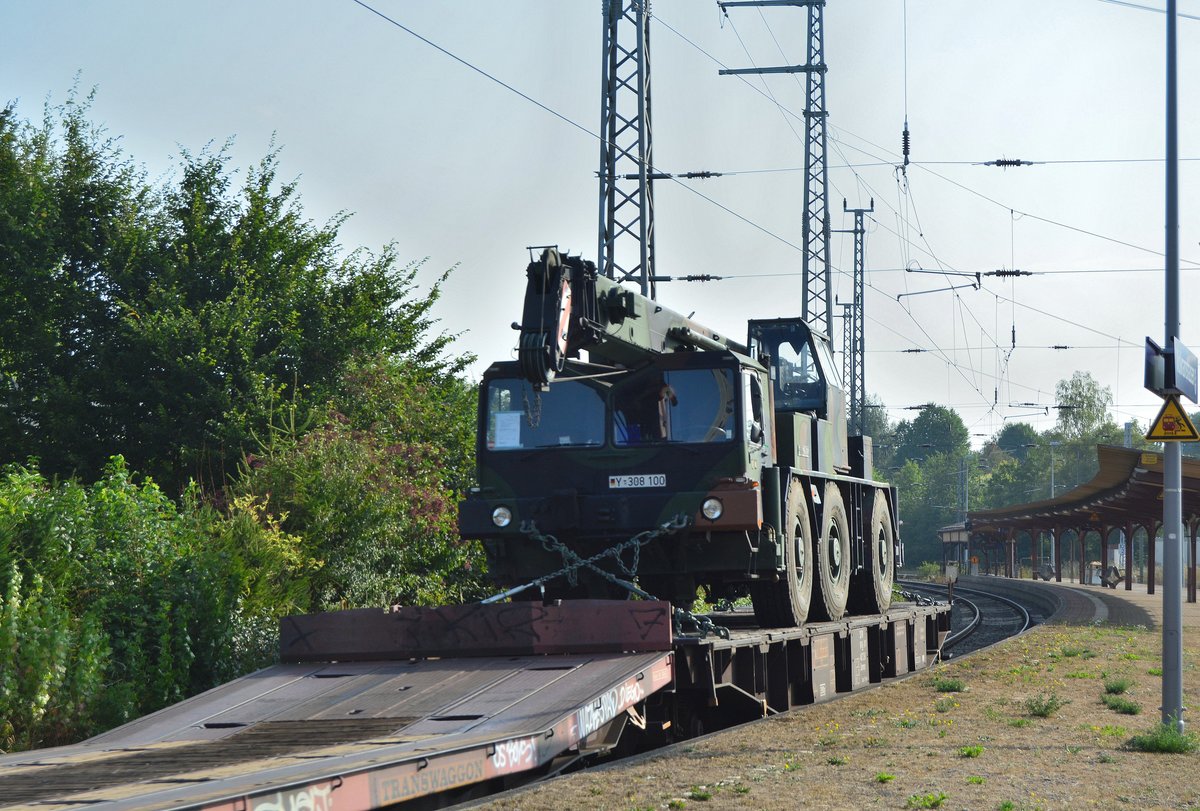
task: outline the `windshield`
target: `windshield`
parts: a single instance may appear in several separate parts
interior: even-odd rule
[[[730,371],[726,369],[693,369],[666,371],[650,367],[613,387],[613,441],[618,447],[654,443],[701,443],[729,441],[733,439],[736,389]]]
[[[518,379],[492,379],[487,386],[486,437],[487,448],[498,451],[567,446],[595,446],[603,444],[605,427],[605,389],[592,381],[565,380],[560,378],[552,383],[546,392],[538,392],[528,382]]]

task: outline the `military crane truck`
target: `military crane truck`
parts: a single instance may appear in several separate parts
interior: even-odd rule
[[[633,589],[688,609],[702,585],[713,602],[749,596],[761,627],[784,627],[888,610],[900,550],[895,489],[874,480],[870,437],[847,437],[845,397],[826,337],[799,319],[750,320],[745,344],[713,331],[598,273],[594,264],[549,248],[530,263],[516,360],[492,364],[482,376],[478,417],[478,484],[459,505],[462,537],[483,540],[492,576],[515,599],[623,598]]]

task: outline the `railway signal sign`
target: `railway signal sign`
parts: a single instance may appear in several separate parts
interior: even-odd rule
[[[1179,395],[1183,396],[1194,402],[1200,402],[1198,387],[1199,370],[1197,356],[1177,338],[1173,338],[1168,348],[1161,347],[1147,336],[1145,350],[1144,387],[1160,396]]]
[[[1180,442],[1200,441],[1200,434],[1183,409],[1180,405],[1178,395],[1167,395],[1163,406],[1145,437],[1149,440],[1153,441]]]

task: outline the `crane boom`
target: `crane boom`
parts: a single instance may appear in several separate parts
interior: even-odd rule
[[[595,265],[578,257],[565,256],[551,246],[529,264],[522,320],[519,326],[518,356],[523,374],[532,385],[545,387],[564,369],[567,359],[578,358],[581,350],[587,349],[590,360],[631,367],[653,355],[676,351],[705,350],[729,350],[746,354],[746,347],[598,273]]]

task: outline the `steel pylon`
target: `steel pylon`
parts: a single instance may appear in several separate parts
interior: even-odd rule
[[[806,73],[805,140],[805,186],[804,191],[802,300],[801,315],[812,328],[828,335],[832,346],[833,304],[829,264],[830,223],[828,210],[827,143],[825,89],[826,66],[824,56],[823,15],[825,0],[732,0],[719,3],[722,9],[745,6],[784,6],[807,7],[807,62],[803,65],[776,67],[720,70],[720,74]]]
[[[866,402],[865,373],[865,234],[864,218],[866,214],[873,212],[873,199],[870,207],[850,209],[843,204],[845,213],[854,213],[855,224],[851,232],[855,239],[852,302],[843,305],[843,384],[847,393],[848,405],[848,429],[851,436],[863,433]]]
[[[648,0],[603,0],[603,80],[600,136],[598,268],[605,276],[622,281],[633,280],[639,284],[643,295],[655,296],[654,265],[654,224],[650,70],[650,13]]]

